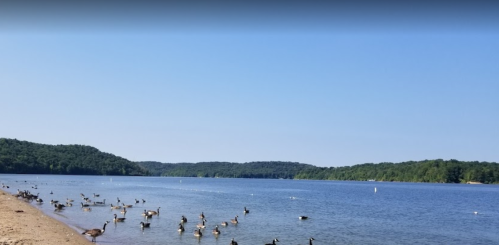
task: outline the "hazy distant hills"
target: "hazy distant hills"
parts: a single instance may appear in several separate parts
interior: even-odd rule
[[[369,180],[384,181],[448,183],[467,183],[471,182],[488,183],[499,183],[499,164],[494,162],[466,162],[455,160],[441,160],[443,159],[404,162],[400,163],[381,163],[377,164],[369,163],[343,167],[317,167],[312,165],[294,162],[268,161],[263,161],[243,163],[221,162],[175,163],[163,163],[151,161],[135,162],[107,153],[102,152],[92,146],[74,145],[48,145],[10,139],[0,138],[0,173],[37,174],[70,174],[93,175],[144,175],[190,177],[252,178],[336,180],[356,180],[365,181]]]

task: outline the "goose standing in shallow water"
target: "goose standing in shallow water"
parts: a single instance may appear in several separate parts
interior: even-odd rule
[[[231,219],[231,223],[236,224],[238,223],[238,219],[237,221],[238,216],[236,215],[234,219]]]
[[[264,245],[275,245],[277,244],[275,243],[280,241],[276,238],[271,242],[273,243],[268,243]]]
[[[82,233],[80,234],[85,235],[92,237],[92,242],[96,243],[96,237],[97,237],[103,234],[105,231],[106,226],[109,222],[110,221],[106,221],[102,229],[96,229],[86,230]]]
[[[114,214],[114,218],[113,221],[116,222],[124,222],[126,218],[117,218],[117,214]]]

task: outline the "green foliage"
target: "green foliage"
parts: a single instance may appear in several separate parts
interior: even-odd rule
[[[0,138],[0,173],[37,174],[61,174],[84,175],[148,175],[147,170],[123,158],[110,154],[101,152],[97,149],[93,147],[80,145],[48,145],[10,139]]]

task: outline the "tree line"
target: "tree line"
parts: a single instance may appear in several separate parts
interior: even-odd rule
[[[50,145],[34,143],[12,139],[0,138],[0,173],[35,174],[57,174],[80,175],[149,175],[148,171],[135,163],[123,158],[107,153],[102,152],[93,147],[81,145]]]

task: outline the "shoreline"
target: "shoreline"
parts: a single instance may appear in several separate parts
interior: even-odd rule
[[[0,245],[23,244],[64,244],[87,245],[93,243],[80,233],[83,231],[78,231],[63,223],[45,214],[40,210],[33,206],[29,203],[17,198],[8,192],[0,189]]]

